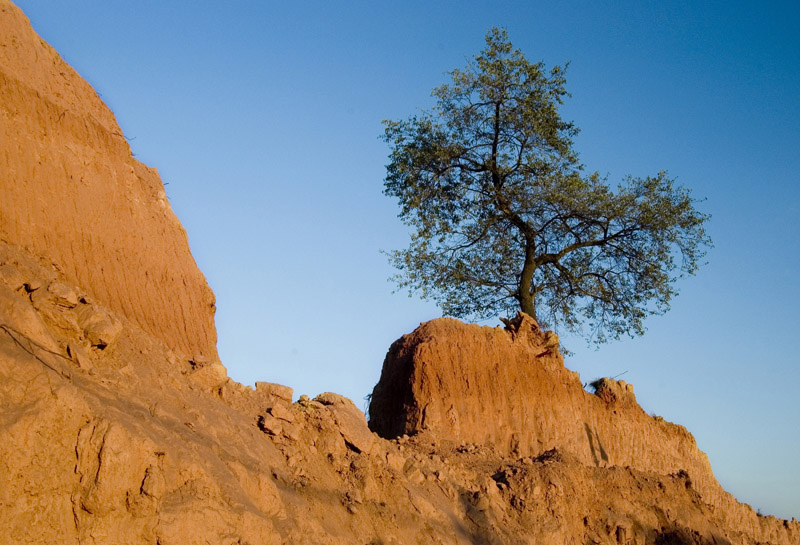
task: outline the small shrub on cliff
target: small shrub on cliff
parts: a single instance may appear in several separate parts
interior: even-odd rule
[[[401,219],[414,230],[409,248],[391,253],[391,260],[400,272],[396,277],[399,286],[436,301],[448,316],[486,318],[522,310],[547,326],[582,333],[596,341],[643,333],[643,319],[648,315],[665,313],[675,292],[676,277],[695,272],[710,242],[703,228],[708,216],[697,211],[690,195],[663,171],[646,178],[627,177],[614,191],[598,173],[585,174],[573,148],[574,125],[560,118],[559,109],[566,95],[564,66],[547,70],[542,63],[529,63],[520,51],[513,48],[504,30],[493,29],[486,35],[486,47],[465,69],[450,72],[452,81],[433,90],[436,107],[404,121],[386,121],[384,138],[391,148],[384,193],[399,200]]]

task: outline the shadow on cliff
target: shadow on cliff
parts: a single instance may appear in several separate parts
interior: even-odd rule
[[[600,459],[604,462],[604,466],[608,464],[609,458],[607,453],[604,448],[600,439],[596,432],[593,432],[588,423],[584,423],[584,425],[590,448],[592,456],[595,466],[600,466]],[[597,449],[595,446],[595,439],[597,443]],[[600,456],[598,459],[598,452]]]
[[[464,524],[459,524],[460,528],[464,535],[468,537],[472,545],[503,545],[506,543],[501,536],[492,531],[492,525],[486,513],[477,508],[470,500],[471,493],[463,489],[459,495],[459,500],[466,516],[474,525],[475,529],[469,529]]]
[[[680,528],[667,531],[654,531],[658,532],[653,543],[655,545],[732,545],[728,539],[717,535],[714,535],[709,538],[705,538],[701,536],[696,532],[683,528]]]

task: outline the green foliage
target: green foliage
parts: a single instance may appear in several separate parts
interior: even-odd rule
[[[627,334],[642,334],[644,317],[667,311],[677,277],[695,272],[710,242],[703,228],[708,217],[694,209],[695,201],[664,172],[643,179],[627,177],[614,192],[598,173],[585,175],[573,147],[574,125],[561,119],[559,109],[565,96],[565,66],[547,70],[542,63],[530,63],[511,44],[504,30],[492,29],[486,36],[486,47],[465,69],[451,71],[451,82],[434,89],[435,109],[402,121],[385,121],[385,138],[391,149],[384,194],[398,198],[401,219],[414,230],[409,248],[391,253],[399,286],[436,301],[447,315],[480,319],[523,310],[547,326],[583,334],[597,342]]]

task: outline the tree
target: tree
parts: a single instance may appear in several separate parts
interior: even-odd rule
[[[599,342],[626,334],[643,334],[643,318],[668,311],[677,277],[695,273],[710,243],[703,228],[708,216],[697,211],[688,190],[677,186],[664,171],[647,178],[626,177],[614,192],[599,174],[585,174],[572,145],[577,128],[558,115],[565,96],[565,66],[547,70],[542,63],[530,63],[510,42],[505,30],[491,29],[486,35],[486,48],[464,69],[451,71],[452,82],[433,89],[436,107],[403,121],[386,121],[384,138],[391,148],[383,193],[398,199],[401,219],[413,229],[409,248],[390,253],[391,262],[401,271],[395,278],[400,286],[437,302],[447,315],[482,319],[522,310],[548,327],[565,328]]]

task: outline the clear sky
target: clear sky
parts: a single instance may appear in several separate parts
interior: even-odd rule
[[[704,201],[700,209],[713,215],[709,228],[715,247],[697,276],[685,280],[669,314],[649,321],[646,336],[587,350],[581,340],[565,339],[576,354],[566,362],[586,380],[625,373],[644,409],[686,426],[695,436],[725,488],[764,513],[800,518],[800,359],[798,355],[800,242],[800,5],[796,2],[601,1],[569,2],[339,2],[92,0],[17,0],[36,28],[97,90],[114,111],[138,158],[160,170],[172,206],[188,232],[193,254],[217,296],[219,351],[231,377],[246,384],[262,379],[292,386],[296,395],[334,391],[351,397],[360,407],[377,380],[390,342],[440,313],[434,305],[392,291],[391,269],[380,251],[403,247],[409,238],[395,203],[381,193],[388,148],[380,139],[382,119],[402,119],[433,103],[429,91],[481,49],[487,28],[501,25],[529,59],[552,65],[570,61],[567,85],[572,95],[562,114],[582,129],[575,145],[588,169],[608,173],[612,182],[629,173],[640,177],[665,169]]]

